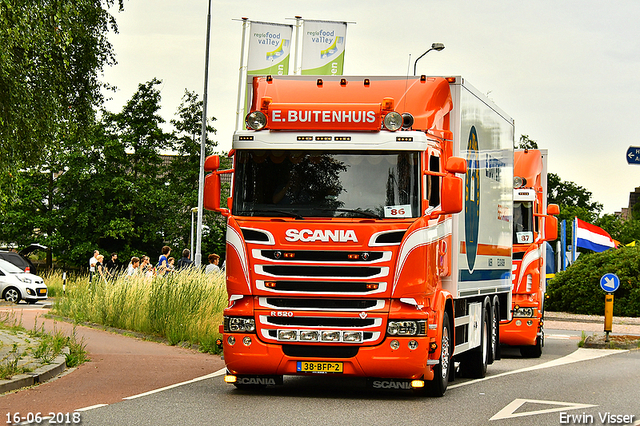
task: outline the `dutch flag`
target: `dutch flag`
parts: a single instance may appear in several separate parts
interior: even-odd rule
[[[583,221],[575,217],[574,224],[574,247],[582,247],[597,252],[601,252],[617,246],[617,241],[613,240],[607,232],[596,226]]]

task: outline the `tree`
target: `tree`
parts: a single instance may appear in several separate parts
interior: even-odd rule
[[[602,204],[591,200],[592,193],[584,188],[571,181],[562,181],[560,177],[554,173],[548,173],[548,186],[547,191],[548,203],[554,203],[560,205],[560,214],[557,216],[560,221],[564,219],[572,221],[575,215],[585,221],[591,223],[595,222],[603,208]]]
[[[191,222],[191,209],[197,207],[199,179],[203,104],[196,93],[185,90],[181,103],[178,108],[176,119],[170,120],[175,129],[172,135],[173,149],[176,155],[168,166],[167,181],[167,190],[175,200],[171,209],[174,225],[168,232],[169,238],[176,246],[185,247],[190,246]],[[202,243],[203,263],[206,263],[206,253],[216,252],[221,255],[225,249],[225,232],[226,224],[218,215],[206,210],[203,214],[203,236]],[[205,143],[205,155],[211,155],[218,144],[207,137]],[[209,124],[216,119],[212,117],[207,120],[207,135],[217,131]]]
[[[531,139],[530,139],[528,135],[521,135],[520,138],[519,143],[515,144],[514,142],[514,149],[538,149],[538,147],[537,142]]]
[[[101,88],[105,85],[98,80],[105,65],[116,64],[112,46],[107,37],[109,30],[117,32],[116,20],[107,12],[116,2],[123,11],[123,0],[0,0],[0,175],[6,175],[26,166],[41,164],[49,152],[72,138],[72,133],[81,134],[92,126],[95,109],[102,101]],[[2,185],[12,183],[3,178]]]

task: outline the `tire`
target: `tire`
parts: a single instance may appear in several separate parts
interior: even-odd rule
[[[540,358],[542,354],[542,346],[543,346],[541,337],[536,337],[536,344],[531,346],[521,346],[520,351],[521,355],[526,358]]]
[[[491,364],[495,361],[501,359],[500,352],[499,334],[500,310],[499,302],[496,297],[492,306],[491,311],[491,322],[490,343],[490,347],[489,358],[488,363]]]
[[[3,294],[3,298],[4,300],[10,302],[18,304],[21,299],[20,293],[19,290],[14,287],[10,287],[5,290]]]
[[[434,368],[434,378],[428,385],[427,393],[431,396],[440,397],[444,395],[448,386],[450,376],[452,369],[452,359],[453,345],[451,325],[447,311],[446,313],[445,311],[443,320],[442,333],[440,346],[441,352],[439,362]]]
[[[487,367],[489,358],[490,346],[490,315],[489,310],[486,305],[483,309],[481,329],[481,339],[480,346],[468,352],[462,359],[461,364],[462,374],[467,377],[476,378],[482,378],[486,376]]]

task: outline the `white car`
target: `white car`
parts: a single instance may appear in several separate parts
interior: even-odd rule
[[[28,303],[35,303],[39,300],[43,300],[47,299],[48,289],[41,277],[25,272],[16,266],[4,260],[0,259],[0,294],[4,300],[15,303],[24,300]]]

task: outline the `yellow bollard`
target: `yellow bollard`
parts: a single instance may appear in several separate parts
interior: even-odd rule
[[[613,293],[607,293],[605,296],[604,330],[606,334],[605,342],[609,342],[609,333],[612,332],[613,309],[613,305],[614,297]]]

